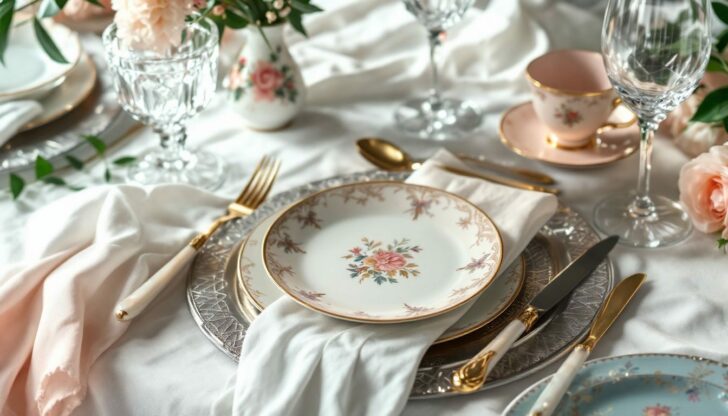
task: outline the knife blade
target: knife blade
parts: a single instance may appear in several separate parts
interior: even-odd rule
[[[512,321],[482,350],[462,366],[452,373],[451,378],[453,390],[462,393],[469,393],[479,390],[485,381],[488,374],[518,338],[532,326],[541,315],[557,304],[564,298],[588,276],[592,273],[607,256],[619,240],[619,236],[610,236],[587,249],[584,253],[565,268],[535,296],[518,318]]]
[[[552,378],[537,399],[528,414],[532,416],[551,416],[569,387],[573,379],[586,360],[593,348],[619,316],[644,282],[646,276],[640,272],[621,281],[609,295],[602,309],[598,314],[585,341],[577,345]]]

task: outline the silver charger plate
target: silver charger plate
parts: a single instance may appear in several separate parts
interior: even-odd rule
[[[260,222],[296,201],[316,191],[352,182],[379,180],[405,180],[408,174],[371,171],[354,174],[342,175],[314,182],[277,194],[263,204],[250,216],[227,223],[213,236],[199,252],[190,270],[187,283],[187,299],[192,316],[205,336],[217,347],[237,362],[249,322],[237,306],[234,273],[225,272],[235,247]],[[535,329],[521,339],[499,362],[483,390],[505,384],[533,373],[560,358],[585,336],[593,319],[613,284],[613,274],[610,262],[606,259],[570,296],[559,308],[540,322]],[[559,210],[539,232],[546,242],[526,251],[526,261],[532,265],[527,279],[537,279],[541,286],[556,273],[553,264],[563,265],[577,257],[601,238],[581,215],[562,205]],[[456,346],[460,338],[443,344],[445,349],[436,354],[429,352],[420,365],[410,398],[429,398],[455,395],[450,386],[450,373],[470,358],[488,340],[475,340],[460,348]]]

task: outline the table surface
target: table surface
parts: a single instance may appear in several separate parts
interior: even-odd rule
[[[189,144],[220,154],[229,163],[227,184],[217,193],[232,198],[262,154],[271,154],[283,161],[283,170],[273,192],[329,176],[372,168],[357,154],[353,143],[358,137],[375,135],[393,139],[417,156],[426,157],[439,147],[486,156],[496,161],[545,171],[558,180],[563,200],[590,219],[595,202],[605,194],[630,190],[636,183],[637,157],[631,157],[603,168],[587,170],[563,170],[527,160],[511,153],[497,138],[497,126],[502,110],[529,98],[522,72],[528,61],[551,48],[576,47],[598,50],[600,16],[562,3],[529,11],[511,0],[495,0],[484,10],[481,4],[469,12],[464,22],[452,31],[442,51],[441,68],[447,94],[470,98],[487,112],[483,127],[470,138],[443,144],[403,138],[392,126],[392,112],[404,98],[426,91],[429,79],[425,34],[397,1],[385,0],[316,1],[328,11],[309,20],[310,39],[289,34],[292,53],[302,67],[309,90],[308,106],[288,129],[271,133],[254,132],[245,128],[238,114],[220,97],[189,125]],[[236,364],[210,344],[195,325],[186,306],[184,279],[179,279],[92,367],[88,395],[76,414],[194,415],[207,414],[216,397],[236,375]],[[661,352],[695,354],[728,361],[728,258],[715,248],[715,237],[694,232],[688,240],[674,247],[646,250],[617,246],[612,255],[617,278],[644,271],[649,280],[639,295],[594,351],[592,357],[643,352]],[[410,402],[404,413],[414,415],[447,414],[499,415],[512,398],[529,385],[556,370],[554,365],[519,382],[471,396]],[[21,200],[12,202],[5,192],[0,198],[0,260],[7,263],[22,256],[23,246],[33,242],[19,240],[26,218],[36,208],[69,192],[49,185],[31,185]],[[654,154],[653,183],[655,191],[676,198],[678,171],[687,158],[665,138],[657,138]],[[158,144],[151,131],[145,128],[111,149],[113,156],[135,154]],[[88,176],[65,171],[68,181],[89,182]]]

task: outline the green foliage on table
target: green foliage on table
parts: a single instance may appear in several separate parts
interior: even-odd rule
[[[106,145],[99,136],[91,135],[82,136],[86,142],[94,148],[97,156],[101,158],[105,166],[103,177],[106,182],[110,182],[112,178],[111,166],[112,165],[120,167],[136,162],[136,158],[132,156],[123,156],[111,161],[111,165],[105,158]],[[36,158],[34,168],[36,180],[47,184],[64,187],[75,192],[84,188],[82,187],[69,184],[63,179],[53,175],[55,168],[53,164],[39,154]],[[26,186],[25,182],[22,177],[15,174],[10,174],[9,178],[11,195],[14,200],[19,198]],[[65,159],[73,169],[80,171],[84,170],[85,164],[83,161],[71,155],[65,155]]]
[[[728,239],[723,238],[719,238],[717,241],[718,248],[724,251],[724,252],[728,251]]]

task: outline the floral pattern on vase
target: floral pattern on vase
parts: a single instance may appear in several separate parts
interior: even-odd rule
[[[646,407],[643,412],[643,416],[672,416],[672,412],[670,406],[663,406],[659,404],[654,405]]]
[[[380,241],[369,240],[366,236],[362,241],[363,245],[352,248],[343,258],[351,261],[346,270],[350,272],[350,279],[358,278],[360,283],[370,279],[379,285],[386,283],[398,283],[398,278],[406,278],[419,276],[418,265],[412,262],[413,257],[412,253],[419,253],[423,250],[417,245],[409,245],[409,239],[395,240],[385,248]]]
[[[283,40],[283,25],[262,28],[245,28],[246,42],[223,84],[228,92],[230,104],[250,128],[261,130],[275,130],[285,126],[301,111],[305,97],[305,86],[299,69],[289,52]]]
[[[275,52],[270,53],[270,60],[258,60],[250,71],[246,71],[246,57],[240,57],[238,63],[234,65],[229,76],[229,90],[233,100],[238,101],[242,99],[244,95],[252,92],[254,101],[261,102],[271,102],[275,100],[286,102],[295,103],[299,94],[290,65],[279,64],[282,49],[279,45]]]

